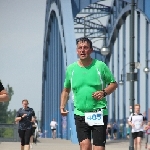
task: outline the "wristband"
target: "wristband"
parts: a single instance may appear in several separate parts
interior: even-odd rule
[[[107,92],[105,90],[101,90],[103,91],[103,97],[106,97],[107,96]]]

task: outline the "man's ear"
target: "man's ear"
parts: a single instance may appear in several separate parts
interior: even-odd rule
[[[91,54],[93,52],[93,48],[91,48]]]

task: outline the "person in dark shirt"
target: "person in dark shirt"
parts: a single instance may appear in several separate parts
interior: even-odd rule
[[[8,101],[9,99],[8,93],[7,92],[4,88],[1,82],[0,83],[0,102]]]
[[[113,134],[114,140],[118,138],[117,137],[118,126],[116,122],[114,122],[113,127]]]
[[[30,148],[29,144],[30,142],[30,138],[32,130],[32,124],[31,122],[32,116],[35,116],[35,113],[33,109],[29,107],[28,106],[29,102],[28,104],[28,99],[27,101],[26,99],[22,101],[22,103],[23,107],[18,110],[17,112],[15,121],[18,122],[19,122],[18,129],[19,136],[21,140],[21,150],[29,150]]]

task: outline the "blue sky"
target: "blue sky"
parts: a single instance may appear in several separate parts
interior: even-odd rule
[[[45,18],[46,0],[1,0],[0,3],[0,65],[1,63],[0,72],[0,78],[5,88],[8,84],[13,87],[14,93],[8,109],[18,109],[22,106],[21,102],[24,98],[29,100],[29,106],[34,108],[37,116],[40,116],[41,107],[42,73],[43,46],[44,34]],[[108,0],[104,2],[101,2],[109,6],[112,0]]]
[[[46,0],[1,0],[0,3],[0,65],[1,63],[0,72],[0,78],[4,86],[8,84],[13,87],[14,93],[8,109],[18,109],[22,106],[21,102],[24,98],[29,100],[29,106],[34,108],[37,116],[39,113],[37,112],[41,110],[41,100],[42,70],[43,48],[44,30],[45,20],[45,16]]]

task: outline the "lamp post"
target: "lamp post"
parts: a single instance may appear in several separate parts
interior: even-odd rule
[[[150,71],[149,66],[148,68],[148,63],[150,60],[146,60],[146,66],[143,70],[145,73],[149,73]]]
[[[135,76],[134,69],[135,69],[134,54],[134,18],[135,4],[135,0],[131,0],[131,11],[130,26],[130,54],[129,52],[130,56],[130,65],[129,67],[130,73],[127,74],[128,78],[129,83],[130,82],[129,84],[130,88],[129,86],[130,100],[130,106],[132,106],[132,112],[130,113],[134,113],[134,99],[135,101],[134,96],[134,83],[135,79],[134,81]],[[132,136],[132,132],[130,132],[130,141],[129,150],[134,150],[134,141]]]
[[[146,91],[144,92],[148,93],[146,95],[146,104],[145,102],[146,106],[145,104],[146,110],[146,115],[148,118],[149,114],[148,116],[149,112],[149,99],[148,101],[149,97],[148,95],[149,89],[149,85],[148,87],[149,83],[148,84],[149,80],[148,78],[149,76],[148,72],[149,74],[150,71],[148,63],[150,60],[148,60],[148,56],[147,55],[146,64],[146,65],[144,69],[142,70],[145,72],[146,82]],[[149,50],[148,52],[150,52]]]

